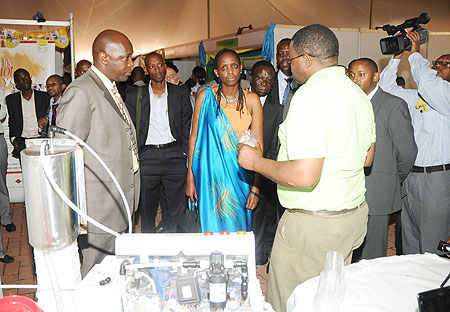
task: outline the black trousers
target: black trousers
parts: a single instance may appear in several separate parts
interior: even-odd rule
[[[164,220],[168,227],[170,232],[177,232],[178,228],[183,226],[183,213],[187,202],[185,193],[187,169],[186,164],[186,157],[183,153],[179,144],[166,149],[162,149],[146,146],[140,151],[141,192],[140,200],[140,204],[142,223],[141,232],[146,233],[156,232],[155,221],[159,200],[167,202],[167,212],[168,220]],[[160,198],[160,188],[162,186],[164,198]]]
[[[257,263],[265,254],[270,255],[278,223],[284,211],[284,209],[279,202],[277,192],[277,186],[274,182],[263,177],[261,177],[260,186],[260,193],[261,197],[257,207],[252,211],[252,230],[255,236],[255,254]]]

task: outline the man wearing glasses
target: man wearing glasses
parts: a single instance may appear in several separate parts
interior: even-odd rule
[[[255,148],[239,144],[239,164],[244,168],[258,172],[277,183],[279,201],[286,209],[278,225],[271,256],[269,276],[268,299],[275,311],[286,311],[286,303],[289,296],[296,286],[306,280],[319,274],[323,269],[327,252],[336,250],[343,255],[345,264],[349,264],[354,250],[362,244],[366,232],[368,208],[365,198],[365,184],[363,167],[372,165],[375,137],[375,125],[372,105],[364,92],[345,75],[345,69],[338,65],[339,44],[336,37],[330,29],[322,25],[310,25],[298,31],[294,36],[290,44],[290,61],[292,73],[297,81],[303,84],[295,93],[285,121],[280,125],[278,133],[281,145],[277,161],[262,157],[259,145]]]
[[[429,62],[421,56],[419,45],[419,33],[410,31],[407,36],[412,42],[411,54],[408,59],[410,63],[412,76],[418,86],[418,90],[406,89],[397,86],[395,82],[397,70],[403,53],[394,56],[381,74],[379,86],[387,92],[402,98],[407,102],[411,116],[415,139],[418,147],[418,152],[413,169],[404,182],[407,195],[402,204],[403,208],[401,217],[403,246],[403,253],[409,254],[429,252],[438,253],[436,244],[450,235],[450,114],[450,54],[443,55],[433,62],[431,69]]]

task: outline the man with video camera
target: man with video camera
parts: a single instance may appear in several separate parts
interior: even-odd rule
[[[428,60],[424,59],[420,53],[420,36],[415,30],[405,34],[411,41],[411,54],[408,59],[410,63],[412,76],[418,86],[418,90],[404,89],[396,85],[397,71],[403,51],[392,58],[381,74],[379,86],[388,92],[404,99],[408,104],[411,116],[418,153],[413,169],[404,182],[407,196],[404,202],[401,220],[402,224],[403,250],[405,254],[430,252],[437,253],[437,242],[450,236],[450,74],[450,54],[443,55],[433,62],[431,68]]]

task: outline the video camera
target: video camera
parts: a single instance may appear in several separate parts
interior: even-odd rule
[[[411,39],[407,38],[405,28],[412,28],[413,31],[417,31],[420,35],[420,39],[419,44],[425,43],[428,37],[428,33],[427,30],[421,27],[420,24],[427,24],[430,20],[430,15],[427,13],[423,13],[418,17],[409,19],[400,25],[396,26],[387,24],[381,27],[376,27],[376,29],[382,29],[387,32],[389,36],[393,36],[381,39],[380,42],[381,51],[383,55],[397,54],[405,50],[410,52],[412,45]],[[401,34],[394,36],[399,31]]]
[[[440,241],[438,246],[437,250],[442,252],[446,255],[450,257],[450,244],[444,241]]]

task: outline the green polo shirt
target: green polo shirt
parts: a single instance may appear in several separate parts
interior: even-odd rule
[[[313,74],[304,85],[299,88],[292,99],[286,120],[281,124],[278,133],[281,145],[277,161],[318,158],[324,158],[324,162],[320,180],[313,189],[305,189],[291,188],[278,185],[278,193],[281,205],[286,208],[303,209],[312,211],[323,210],[336,211],[355,207],[365,201],[365,181],[363,168],[366,156],[372,142],[375,142],[375,125],[372,105],[365,93],[345,75],[345,68],[337,66],[333,66],[321,70]]]

